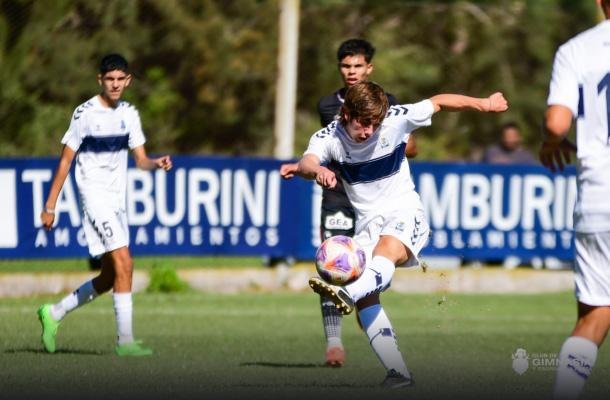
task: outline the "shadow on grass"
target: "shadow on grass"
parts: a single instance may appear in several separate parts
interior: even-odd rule
[[[290,388],[313,389],[313,390],[320,389],[338,388],[339,389],[363,389],[361,388],[375,389],[379,386],[364,384],[342,383],[328,383],[322,384],[318,382],[309,384],[305,383],[285,383],[279,384],[276,382],[267,384],[261,383],[241,383],[233,384],[232,387],[237,388],[272,388],[276,389],[281,388]]]
[[[316,364],[318,363],[288,363],[268,362],[262,361],[260,362],[245,362],[238,365],[243,366],[257,366],[277,368],[317,368],[326,367],[325,363]]]
[[[85,350],[75,349],[60,349],[55,351],[56,352],[52,354],[66,354],[89,355],[102,356],[106,354],[104,352],[98,351]],[[5,350],[4,354],[23,354],[27,353],[34,354],[49,354],[44,350],[40,348],[19,348],[15,349],[9,349]]]

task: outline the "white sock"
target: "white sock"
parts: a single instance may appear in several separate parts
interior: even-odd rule
[[[327,349],[334,347],[338,347],[343,348],[341,337],[342,319],[342,314],[331,300],[321,296],[320,299],[324,331],[327,342]]]
[[[370,263],[366,267],[361,276],[354,282],[345,286],[345,288],[355,302],[375,292],[381,292],[389,287],[395,268],[394,262],[382,256],[374,256]]]
[[[559,361],[556,376],[553,397],[555,399],[576,399],[581,392],[589,376],[596,361],[598,348],[594,342],[582,337],[571,336],[565,341],[561,349],[559,356]]]
[[[133,342],[134,340],[132,324],[132,317],[133,311],[132,296],[131,292],[126,292],[122,293],[113,293],[113,298],[116,322],[117,324],[117,340],[119,345]]]
[[[57,303],[52,306],[50,311],[52,318],[58,321],[64,318],[66,314],[91,301],[99,295],[95,290],[91,281],[88,281],[83,284],[80,287]]]
[[[330,337],[327,339],[327,343],[326,350],[337,347],[342,349],[343,347],[342,341],[340,337]]]
[[[397,340],[391,324],[385,312],[380,304],[376,304],[359,311],[359,318],[370,342],[371,346],[381,362],[388,371],[393,369],[409,379],[410,375],[398,346]]]

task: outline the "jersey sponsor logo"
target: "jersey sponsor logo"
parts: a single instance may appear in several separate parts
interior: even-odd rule
[[[336,213],[325,217],[324,226],[326,229],[333,230],[349,230],[353,228],[354,224],[353,218],[347,217],[343,212],[339,211]]]
[[[398,172],[404,159],[406,143],[403,142],[392,152],[376,159],[364,162],[354,163],[341,163],[333,162],[332,165],[337,167],[340,172],[343,179],[349,184],[354,185],[360,183],[372,182],[392,175]]]

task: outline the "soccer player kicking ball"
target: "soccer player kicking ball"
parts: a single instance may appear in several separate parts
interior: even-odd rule
[[[339,112],[344,100],[345,93],[348,88],[361,81],[367,80],[374,68],[372,62],[376,50],[372,44],[366,40],[353,38],[342,42],[337,51],[338,70],[343,82],[343,87],[319,100],[317,109],[323,128],[334,121]],[[332,188],[323,188],[320,216],[320,230],[321,242],[335,235],[353,236],[355,231],[355,212],[339,179],[336,186]],[[342,325],[342,315],[331,300],[320,295],[320,304],[324,331],[327,342],[325,355],[326,365],[333,367],[341,367],[345,363],[346,355],[341,337]],[[287,163],[280,166],[280,173],[284,179],[291,179],[296,171],[299,164],[293,163]],[[406,155],[414,158],[418,152],[412,135],[406,147]],[[393,95],[386,93],[390,105],[399,105],[398,101]],[[340,219],[342,224],[332,223]]]
[[[102,267],[99,275],[84,284],[56,304],[44,304],[38,310],[38,316],[42,326],[42,341],[46,352],[53,353],[56,349],[56,333],[61,320],[70,312],[94,299],[99,295],[112,289],[118,337],[115,352],[121,356],[150,356],[153,351],[134,339],[132,324],[132,286],[133,262],[128,248],[129,236],[126,214],[126,184],[128,149],[132,150],[137,167],[148,171],[161,168],[167,171],[173,166],[170,157],[148,158],[144,146],[145,140],[138,112],[134,106],[120,99],[131,80],[127,61],[119,54],[111,54],[102,58],[97,78],[102,92],[76,108],[68,130],[61,141],[64,145],[61,155],[41,217],[43,226],[48,230],[52,228],[55,218],[55,206],[62,187],[71,167],[72,161],[76,158],[75,174],[81,201],[83,226],[90,254],[94,256],[102,256]]]
[[[337,167],[351,203],[356,211],[356,240],[369,254],[366,269],[358,280],[343,287],[333,286],[318,278],[311,278],[309,283],[314,291],[331,299],[344,314],[350,314],[356,306],[359,319],[373,349],[388,372],[382,386],[393,388],[412,386],[414,382],[397,345],[397,340],[391,324],[379,301],[379,294],[389,287],[396,266],[413,266],[419,263],[418,254],[428,240],[429,228],[420,199],[414,188],[405,154],[405,147],[411,132],[419,127],[430,125],[432,115],[441,110],[457,111],[470,110],[485,112],[501,112],[507,110],[508,104],[501,93],[496,93],[484,99],[452,94],[441,94],[415,104],[408,104],[389,107],[386,94],[380,86],[372,82],[361,82],[349,88],[346,93],[339,120],[314,134],[304,155],[299,162],[296,174],[307,179],[314,179],[323,187],[332,188],[338,183],[335,173],[320,164],[331,164]]]
[[[544,125],[545,138],[539,153],[542,164],[553,171],[563,169],[564,161],[569,161],[569,154],[575,147],[565,139],[574,118],[577,119],[576,133],[578,166],[577,170],[578,194],[574,212],[575,248],[575,294],[578,302],[576,326],[561,347],[554,389],[554,399],[574,399],[579,396],[595,364],[599,347],[604,341],[610,327],[610,181],[608,176],[610,169],[610,0],[597,0],[606,17],[605,21],[573,38],[559,48],[555,57]]]

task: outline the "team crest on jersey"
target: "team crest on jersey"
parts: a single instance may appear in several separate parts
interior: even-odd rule
[[[380,139],[380,144],[381,148],[385,148],[389,146],[389,143],[386,137],[382,136]]]
[[[126,126],[123,119],[122,121],[121,119],[121,127],[120,125],[121,130],[125,130]]]
[[[403,222],[398,222],[395,227],[396,230],[402,232],[404,231],[405,227],[405,223]]]

